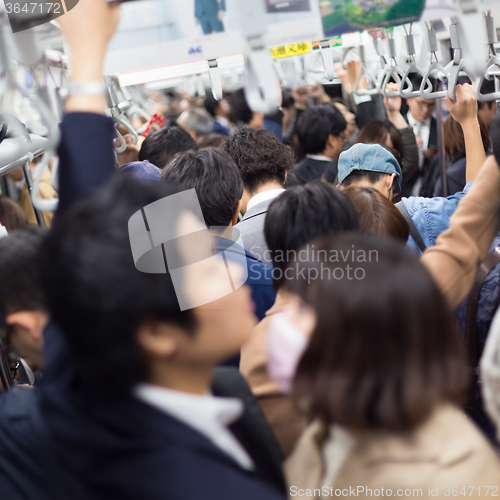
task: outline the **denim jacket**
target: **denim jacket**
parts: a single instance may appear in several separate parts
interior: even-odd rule
[[[474,183],[470,182],[465,186],[464,190],[446,198],[440,197],[429,198],[417,197],[403,198],[402,200],[409,214],[416,226],[425,244],[429,247],[434,245],[439,235],[449,228],[450,217],[457,207],[458,203]],[[481,289],[477,319],[478,335],[478,355],[482,351],[491,322],[499,303],[500,265],[495,267],[486,279]],[[455,311],[462,331],[464,332],[467,302],[467,298]],[[407,244],[410,249],[420,255],[422,253],[418,248],[411,235]],[[494,240],[491,250],[500,244],[500,234]]]

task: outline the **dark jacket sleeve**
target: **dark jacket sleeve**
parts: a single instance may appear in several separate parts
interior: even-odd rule
[[[106,116],[93,113],[79,113],[66,113],[61,124],[61,142],[59,148],[59,202],[58,213],[62,213],[79,200],[93,193],[109,181],[115,171],[115,158],[113,150],[114,127],[112,121]]]
[[[404,129],[399,129],[402,141],[402,163],[403,185],[411,179],[418,169],[419,159],[419,152],[414,133],[412,127],[408,127]]]
[[[282,469],[283,456],[276,438],[259,405],[257,400],[251,391],[246,381],[237,368],[229,367],[218,367],[215,371],[212,386],[212,391],[215,396],[226,397],[236,397],[242,400],[245,406],[244,412],[241,418],[230,426],[231,430],[252,458],[256,467],[256,472],[259,477],[273,486],[281,493],[285,493],[286,489]]]

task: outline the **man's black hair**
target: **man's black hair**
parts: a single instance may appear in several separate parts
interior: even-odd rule
[[[282,89],[282,108],[288,108],[293,106],[295,102],[290,89]]]
[[[365,180],[371,184],[375,184],[381,180],[384,176],[388,175],[387,173],[370,171],[368,170],[354,170],[345,178],[341,184],[345,187],[350,186],[354,184]]]
[[[171,125],[154,132],[147,137],[142,144],[139,154],[139,161],[146,160],[161,169],[165,167],[175,154],[185,151],[198,149],[196,142],[184,129],[177,125]]]
[[[273,267],[283,272],[288,266],[290,255],[308,242],[318,237],[345,231],[359,231],[359,218],[357,210],[345,194],[330,184],[318,180],[302,186],[292,187],[275,199],[269,207],[265,221],[264,230],[265,238],[273,260]],[[285,282],[285,277],[279,273],[273,272],[274,286],[279,289]]]
[[[160,178],[161,182],[174,182],[186,189],[195,188],[199,200],[205,221],[208,226],[229,226],[233,218],[240,199],[243,193],[243,183],[237,167],[229,155],[217,148],[205,148],[196,152],[192,151],[179,154],[174,158],[164,170]]]
[[[204,106],[207,112],[214,118],[216,117],[216,113],[215,112],[216,110],[220,105],[219,101],[216,100],[210,92],[208,92],[204,101]]]
[[[249,124],[253,117],[253,112],[250,108],[246,100],[244,89],[240,89],[229,96],[230,112],[230,119],[233,123],[237,124]]]
[[[296,130],[301,148],[304,154],[320,154],[325,150],[328,139],[330,135],[338,137],[346,129],[347,125],[345,118],[335,106],[328,104],[311,107],[302,113],[297,124]]]
[[[254,193],[261,185],[273,181],[283,185],[285,181],[287,172],[294,167],[294,154],[292,149],[284,144],[273,134],[269,130],[244,127],[222,144],[221,149],[227,152],[236,164],[240,172],[245,187],[249,193]]]
[[[41,253],[45,291],[52,317],[63,333],[74,357],[81,387],[94,395],[110,397],[128,394],[134,385],[149,378],[148,367],[136,339],[137,329],[144,321],[155,320],[180,326],[188,334],[194,331],[196,324],[192,311],[181,311],[170,275],[141,272],[135,268],[129,236],[129,218],[149,204],[180,191],[179,187],[157,183],[145,184],[126,177],[117,177],[93,196],[79,203],[57,218],[42,247]]]
[[[46,230],[35,228],[16,230],[0,240],[0,320],[4,323],[5,317],[11,313],[27,310],[47,311],[47,306],[42,284],[40,250],[43,241],[47,234]]]
[[[487,94],[491,94],[495,92],[495,79],[488,80],[486,77],[483,81],[482,86],[481,84],[480,92],[485,95]],[[496,105],[496,101],[482,102],[478,100],[478,108],[481,109],[485,107],[490,108],[493,106],[491,105]]]

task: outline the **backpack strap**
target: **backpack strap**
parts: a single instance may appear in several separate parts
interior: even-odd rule
[[[407,222],[409,226],[410,230],[410,234],[413,239],[418,247],[423,253],[427,248],[427,247],[422,238],[419,232],[417,227],[411,218],[407,209],[402,201],[399,202],[394,205],[400,212]]]

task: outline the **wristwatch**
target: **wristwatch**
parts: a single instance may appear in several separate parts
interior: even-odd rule
[[[68,91],[67,95],[70,96],[80,95],[81,96],[105,96],[106,87],[104,83],[96,82],[83,82],[69,81],[67,88]]]

